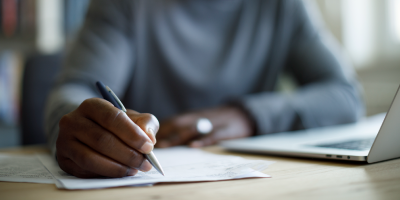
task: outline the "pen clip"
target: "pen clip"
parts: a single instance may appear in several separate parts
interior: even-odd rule
[[[122,111],[126,113],[127,111],[126,109],[120,100],[111,89],[107,86],[106,85],[106,90],[110,93],[117,102],[121,108]]]

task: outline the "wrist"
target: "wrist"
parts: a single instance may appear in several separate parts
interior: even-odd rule
[[[239,102],[231,102],[226,105],[232,108],[236,110],[243,119],[248,126],[250,130],[251,135],[249,136],[255,136],[257,132],[256,120],[254,118],[248,110]]]

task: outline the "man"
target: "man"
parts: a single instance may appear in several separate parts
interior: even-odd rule
[[[152,166],[141,155],[151,151],[156,143],[156,133],[159,148],[186,144],[197,147],[214,144],[221,140],[298,129],[352,122],[358,119],[364,112],[354,76],[343,58],[336,50],[327,33],[313,22],[301,1],[246,1],[242,0],[192,1],[130,1],[97,1],[92,2],[84,25],[75,44],[69,53],[62,72],[49,98],[46,117],[46,126],[52,151],[56,155],[60,167],[67,172],[78,177],[94,177],[98,176],[119,177],[136,174],[138,170],[148,171]],[[119,96],[126,107],[132,109],[125,114],[100,97],[94,85],[97,80],[104,82]],[[286,94],[276,92],[278,76],[285,71],[292,75],[299,87],[294,93]],[[210,134],[202,136],[194,129],[199,118],[209,118],[214,128]],[[162,122],[160,127],[157,118]]]

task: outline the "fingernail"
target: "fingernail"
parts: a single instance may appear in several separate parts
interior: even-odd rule
[[[139,169],[144,172],[146,172],[150,170],[151,170],[152,166],[148,160],[144,160],[141,165]]]
[[[137,169],[129,168],[129,173],[128,171],[127,176],[133,176],[137,174],[138,170]]]
[[[145,142],[140,149],[141,149],[142,152],[147,154],[148,153],[149,153],[153,150],[154,146],[153,144],[149,142]]]
[[[153,135],[155,135],[154,130],[151,128],[149,128],[148,131],[150,133]]]

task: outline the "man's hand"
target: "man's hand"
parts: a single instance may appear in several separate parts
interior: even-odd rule
[[[214,144],[222,140],[246,137],[253,135],[254,131],[254,124],[240,109],[232,106],[225,106],[216,108],[183,114],[172,118],[161,123],[161,127],[157,135],[158,142],[156,147],[169,147],[171,146],[188,144],[192,147],[201,147]],[[196,130],[196,123],[198,119],[203,117],[208,118],[213,125],[213,131],[205,136],[201,136]]]
[[[66,115],[61,119],[59,125],[60,129],[56,144],[57,152],[57,160],[62,170],[75,176],[84,178],[104,176],[109,177],[119,177],[135,175],[139,170],[144,171],[149,171],[152,167],[150,163],[144,158],[143,154],[149,153],[153,148],[156,142],[155,135],[159,128],[159,122],[152,114],[141,114],[133,110],[129,110],[125,113],[115,107],[107,101],[99,98],[92,98],[86,100],[74,111]]]

